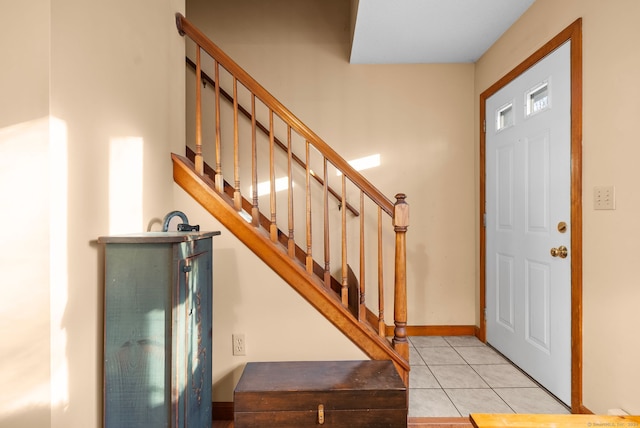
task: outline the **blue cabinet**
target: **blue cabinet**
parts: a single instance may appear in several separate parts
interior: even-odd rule
[[[104,427],[109,428],[143,427],[194,428],[211,427],[212,318],[212,238],[220,232],[164,232],[102,237],[97,241],[104,244],[105,265],[104,314]]]

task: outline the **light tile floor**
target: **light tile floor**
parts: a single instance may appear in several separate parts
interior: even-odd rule
[[[570,413],[568,408],[534,382],[498,353],[473,336],[421,336],[409,338],[410,344],[409,417],[465,417],[472,413],[531,413],[564,414]]]

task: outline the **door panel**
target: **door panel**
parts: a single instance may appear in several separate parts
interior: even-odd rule
[[[514,315],[515,310],[514,305],[514,297],[515,293],[514,286],[514,258],[506,256],[498,253],[496,256],[498,267],[497,271],[498,275],[497,279],[498,313],[497,321],[503,327],[512,332],[515,330]]]
[[[527,261],[525,267],[526,271],[525,288],[525,303],[526,339],[533,345],[549,354],[549,331],[550,327],[549,312],[549,265]]]
[[[524,143],[527,149],[525,162],[527,170],[525,187],[525,191],[527,195],[525,213],[526,230],[530,233],[549,233],[549,209],[548,205],[549,195],[549,142],[548,131],[543,134],[529,139],[524,139]]]

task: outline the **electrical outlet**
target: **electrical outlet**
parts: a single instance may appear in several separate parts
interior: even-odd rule
[[[242,356],[246,355],[245,338],[244,334],[233,334],[232,337],[232,351],[234,356]]]
[[[614,186],[596,186],[594,189],[594,209],[599,210],[615,210],[615,190]]]

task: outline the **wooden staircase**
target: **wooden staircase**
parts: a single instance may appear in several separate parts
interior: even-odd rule
[[[365,353],[373,360],[392,360],[404,383],[408,386],[409,360],[406,332],[406,261],[405,236],[408,225],[408,205],[403,194],[396,195],[396,204],[391,202],[359,173],[179,13],[175,15],[179,33],[187,36],[187,51],[194,51],[195,61],[191,62],[194,73],[194,100],[194,149],[187,148],[186,156],[172,154],[174,180],[188,193]],[[385,324],[385,300],[393,303],[393,328]],[[211,136],[212,144],[203,148],[203,134]],[[265,180],[267,191],[262,196],[258,177]],[[279,182],[285,183],[281,193],[276,189]],[[388,214],[390,222],[385,226],[382,220]],[[368,277],[374,277],[374,286],[369,285]],[[360,201],[357,209],[351,202],[355,200]]]

